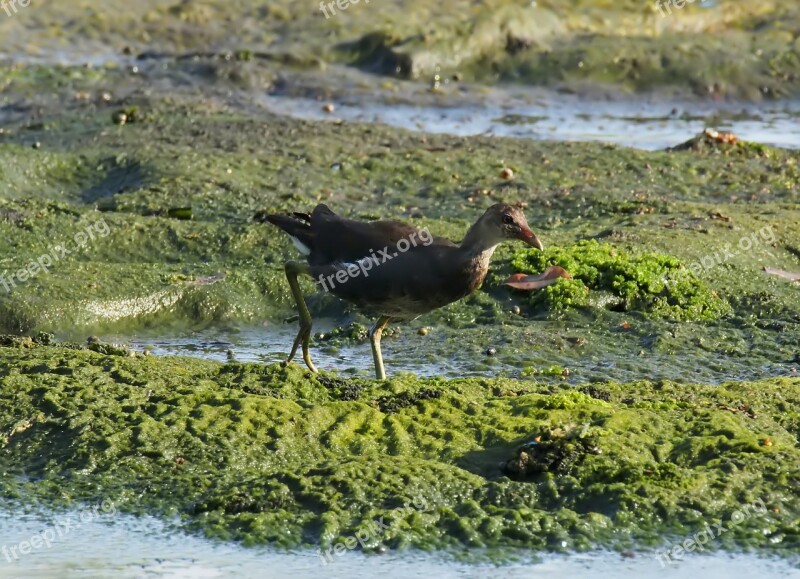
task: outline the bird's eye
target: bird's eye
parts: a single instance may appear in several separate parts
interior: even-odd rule
[[[508,214],[504,214],[502,220],[503,224],[510,225],[514,224],[514,220],[512,216]]]

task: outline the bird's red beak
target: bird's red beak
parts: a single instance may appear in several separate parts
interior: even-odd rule
[[[520,234],[520,239],[528,245],[536,248],[543,252],[544,248],[542,243],[534,233],[528,228],[522,228]]]

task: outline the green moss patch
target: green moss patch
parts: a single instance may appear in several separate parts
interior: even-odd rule
[[[719,538],[716,547],[754,547],[789,553],[800,547],[798,480],[800,421],[800,379],[778,379],[711,386],[665,382],[603,383],[584,388],[513,380],[417,380],[407,376],[386,382],[313,376],[297,366],[217,363],[187,358],[131,357],[29,343],[0,348],[0,468],[4,500],[20,497],[55,505],[110,500],[123,511],[176,516],[188,527],[212,536],[255,544],[328,546],[383,517],[386,526],[371,545],[433,547],[481,546],[543,549],[661,543],[668,534],[695,532],[716,521],[726,522],[745,505],[763,501],[767,512],[746,519]]]
[[[559,265],[572,274],[573,280],[561,279],[556,283],[531,294],[532,307],[558,312],[590,305],[591,292],[606,292],[610,297],[603,300],[605,307],[619,311],[640,311],[656,317],[675,320],[714,320],[732,312],[730,304],[684,267],[678,259],[667,255],[647,253],[634,256],[607,243],[600,243],[595,240],[585,240],[571,246],[549,248],[543,252],[527,250],[517,252],[511,260],[512,268],[525,273],[542,273],[548,266]]]

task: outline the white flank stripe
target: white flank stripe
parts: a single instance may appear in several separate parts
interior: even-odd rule
[[[295,247],[305,256],[308,256],[311,252],[310,248],[304,244],[296,237],[290,235],[290,238]]]

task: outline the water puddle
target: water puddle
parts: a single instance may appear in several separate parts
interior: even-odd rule
[[[139,59],[103,49],[91,52],[72,50],[45,51],[40,55],[0,53],[0,62],[34,65],[84,66],[94,68],[113,66],[134,68],[139,72],[121,82],[120,92],[131,92],[137,87],[178,93],[202,90],[208,96],[215,94],[228,106],[255,112],[265,109],[273,113],[308,120],[377,123],[418,131],[466,136],[499,136],[533,140],[596,141],[649,150],[661,149],[679,144],[708,128],[732,132],[742,139],[785,148],[800,148],[800,101],[741,102],[731,101],[664,99],[646,95],[605,95],[597,89],[581,94],[567,94],[548,89],[510,85],[488,87],[466,83],[450,84],[441,92],[431,91],[429,82],[386,80],[390,88],[376,85],[375,76],[351,67],[333,65],[325,72],[281,70],[280,79],[265,93],[259,88],[230,85],[216,77],[209,77],[208,66],[216,65],[221,58],[201,57],[186,58],[179,54]],[[243,68],[269,84],[268,70],[257,68],[264,63],[253,63]],[[326,102],[334,105],[333,113],[322,110]]]
[[[692,356],[678,356],[672,351],[642,351],[642,340],[649,340],[649,327],[643,327],[641,333],[598,335],[598,329],[590,326],[569,326],[557,321],[537,321],[527,325],[503,327],[501,334],[486,328],[455,329],[441,326],[430,327],[428,335],[420,336],[413,325],[400,325],[398,334],[383,337],[382,348],[388,373],[411,372],[419,376],[455,378],[469,376],[533,377],[538,381],[556,381],[580,384],[592,381],[654,379],[708,383],[718,383],[730,380],[748,380],[779,376],[797,376],[800,372],[800,364],[792,361],[732,355],[726,358],[717,352],[692,349]],[[240,328],[209,328],[204,330],[100,335],[102,341],[121,344],[140,352],[146,350],[157,356],[175,355],[197,357],[221,362],[232,361],[272,364],[285,360],[296,332],[294,323]],[[319,368],[352,376],[373,377],[373,363],[369,344],[348,340],[338,345],[316,339],[311,346],[312,359]],[[314,333],[329,333],[336,325],[333,319],[315,319]],[[587,342],[576,347],[575,342],[581,343],[581,336],[588,336]],[[698,327],[697,331],[714,332],[713,328]],[[610,349],[606,341],[612,339],[615,345]],[[566,376],[561,374],[561,368],[569,368]]]
[[[175,334],[102,335],[103,341],[124,344],[137,351],[147,350],[154,356],[191,356],[221,362],[231,361],[273,364],[285,360],[297,331],[296,324],[271,324],[264,328],[250,328],[228,329],[214,328]],[[467,357],[455,355],[449,358],[440,358],[440,353],[427,351],[423,339],[414,340],[411,335],[394,338],[385,338],[382,343],[383,358],[390,360],[393,373],[407,371],[422,376],[458,376],[491,374],[479,364],[471,363]],[[355,343],[333,347],[322,341],[312,345],[312,357],[318,368],[369,377],[373,376],[371,348],[368,343]],[[336,325],[332,319],[315,320],[314,332],[329,333]],[[413,334],[410,329],[405,334]]]
[[[413,551],[391,552],[381,555],[366,555],[356,549],[325,560],[313,549],[282,551],[266,547],[245,548],[235,544],[216,542],[175,530],[168,524],[150,517],[135,517],[119,513],[112,509],[92,517],[89,509],[83,511],[19,513],[0,509],[0,579],[99,578],[162,578],[183,579],[261,577],[291,577],[295,579],[316,579],[320,577],[365,578],[379,576],[388,579],[435,576],[440,579],[487,578],[500,576],[509,578],[618,579],[649,577],[672,579],[701,576],[705,579],[800,578],[800,569],[795,562],[746,554],[704,553],[663,566],[652,552],[618,554],[606,551],[533,557],[526,550],[515,553],[516,562],[498,565],[460,562],[447,555]]]
[[[347,98],[332,102],[335,107],[334,113],[326,113],[319,99],[268,95],[261,98],[261,104],[270,112],[310,120],[340,120],[383,124],[413,130],[462,136],[498,136],[540,140],[579,141],[598,141],[648,150],[662,149],[682,143],[708,127],[732,132],[742,139],[785,148],[800,148],[800,101],[766,104],[662,101],[653,103],[643,99],[599,101],[554,93],[548,95],[537,92],[535,98],[504,95],[495,103],[468,103],[451,106],[416,105],[403,102],[393,103]]]

